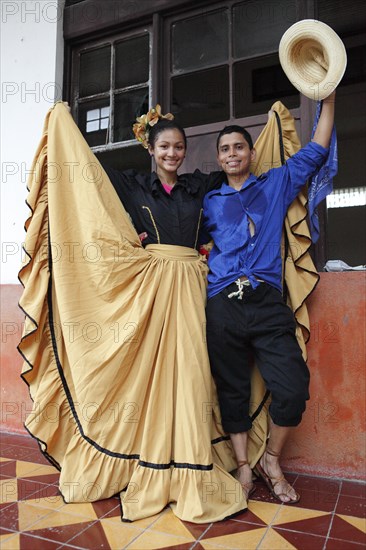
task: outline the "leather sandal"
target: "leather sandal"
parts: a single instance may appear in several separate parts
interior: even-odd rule
[[[259,461],[258,462],[254,469],[255,474],[257,475],[264,481],[273,497],[283,504],[289,505],[297,503],[300,499],[300,495],[295,491],[296,495],[296,499],[292,499],[287,493],[277,493],[273,490],[277,484],[285,481],[289,487],[293,488],[283,475],[281,477],[277,478],[270,477],[264,470]],[[267,448],[265,452],[272,456],[279,457],[281,453],[276,453]],[[290,500],[286,501],[281,499],[280,496],[289,498]]]
[[[237,476],[237,478],[246,496],[247,500],[248,500],[251,495],[256,491],[256,487],[253,482],[249,483],[241,483]],[[249,465],[249,462],[246,460],[242,460],[237,462],[237,472],[242,466]]]

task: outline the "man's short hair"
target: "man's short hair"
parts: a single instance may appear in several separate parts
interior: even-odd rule
[[[249,132],[244,128],[238,125],[230,125],[225,127],[219,132],[216,143],[217,151],[219,151],[219,143],[222,136],[227,134],[236,133],[240,133],[248,143],[250,150],[254,149],[253,148],[253,141],[251,136]]]

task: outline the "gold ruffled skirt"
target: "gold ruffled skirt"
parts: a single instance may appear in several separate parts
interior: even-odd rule
[[[19,303],[26,315],[25,331],[19,349],[24,358],[23,379],[27,382],[35,406],[26,421],[27,430],[39,441],[42,451],[60,470],[60,489],[67,503],[95,501],[120,493],[124,520],[132,521],[156,514],[169,504],[179,519],[200,523],[216,521],[236,514],[247,507],[240,485],[230,473],[236,466],[230,442],[222,429],[215,390],[210,371],[205,340],[206,263],[195,250],[177,246],[149,245],[144,249],[111,183],[63,104],[59,103],[47,114],[43,136],[34,161],[28,198],[31,214],[26,223],[26,261],[19,275],[25,289]],[[265,393],[263,384],[255,370],[251,410],[257,412],[250,438],[250,460],[253,465],[262,453],[267,433],[267,406],[258,409]]]

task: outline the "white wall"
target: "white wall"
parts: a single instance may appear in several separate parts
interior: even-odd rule
[[[25,235],[24,226],[29,210],[25,204],[27,175],[40,139],[45,115],[55,101],[62,99],[63,47],[62,25],[64,0],[43,0],[35,1],[11,0],[1,0],[1,140],[0,144],[1,165],[1,284],[12,284],[18,282],[17,274],[20,268],[22,255],[21,246]]]

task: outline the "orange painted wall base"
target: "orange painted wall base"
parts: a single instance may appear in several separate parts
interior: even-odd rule
[[[303,420],[286,446],[283,463],[287,470],[315,475],[366,480],[365,452],[366,448],[365,431],[366,405],[366,347],[365,343],[366,329],[366,273],[344,272],[341,273],[321,273],[319,284],[307,302],[311,323],[311,337],[307,346],[308,352],[308,365],[311,373],[310,398]]]
[[[1,404],[0,431],[25,434],[26,432],[23,424],[26,417],[32,409],[32,404],[27,385],[21,380],[20,376],[23,361],[21,356],[16,349],[22,334],[24,319],[24,315],[17,305],[22,292],[22,285],[0,285],[1,309],[1,333],[0,362]]]
[[[341,273],[322,273],[317,288],[308,301],[312,332],[311,339],[308,345],[308,363],[311,373],[310,400],[301,425],[294,432],[286,447],[283,457],[283,465],[286,470],[300,473],[350,479],[365,480],[365,446],[366,390],[365,386],[366,360],[365,348],[366,320],[366,273],[345,272]],[[17,304],[23,288],[19,285],[1,285],[1,317],[2,321],[1,352],[1,408],[0,431],[26,433],[22,423],[31,409],[31,402],[26,384],[20,378],[22,359],[16,349],[22,331],[23,315]]]

